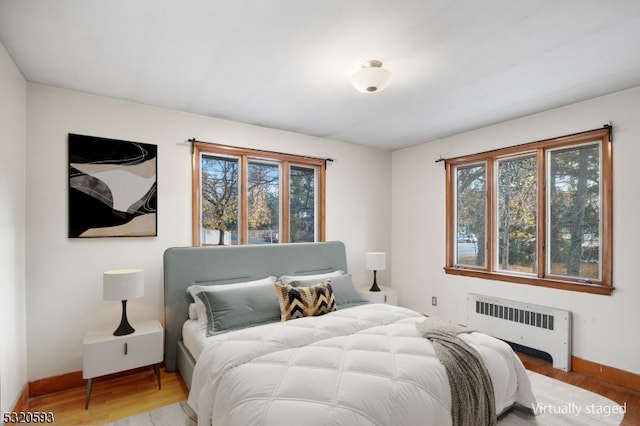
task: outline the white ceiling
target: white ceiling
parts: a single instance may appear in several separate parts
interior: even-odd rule
[[[393,150],[640,85],[640,1],[634,0],[263,0],[0,0],[0,39],[28,81],[332,139]],[[349,77],[364,61],[379,58],[394,76],[387,90],[372,94],[359,93],[350,86]]]

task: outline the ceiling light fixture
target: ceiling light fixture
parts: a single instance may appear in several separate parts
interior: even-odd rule
[[[390,71],[382,67],[382,62],[378,60],[371,60],[364,63],[361,69],[353,74],[351,78],[351,81],[353,85],[359,92],[370,93],[378,92],[387,87],[391,79],[392,75]]]

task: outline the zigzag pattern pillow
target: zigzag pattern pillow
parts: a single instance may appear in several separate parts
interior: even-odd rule
[[[294,287],[290,285],[277,283],[275,285],[280,306],[282,322],[292,319],[305,317],[322,315],[337,309],[335,299],[330,281],[326,279],[325,283],[321,283],[306,287]]]

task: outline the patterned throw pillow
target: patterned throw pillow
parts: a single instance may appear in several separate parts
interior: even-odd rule
[[[306,287],[294,287],[290,285],[277,283],[275,285],[280,306],[282,322],[292,319],[305,317],[322,315],[337,309],[330,281],[325,283],[321,283]]]

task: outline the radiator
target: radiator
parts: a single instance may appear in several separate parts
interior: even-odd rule
[[[506,341],[545,352],[552,357],[553,367],[566,371],[571,371],[571,312],[550,307],[536,305],[477,294],[469,293],[467,297],[467,326]]]

